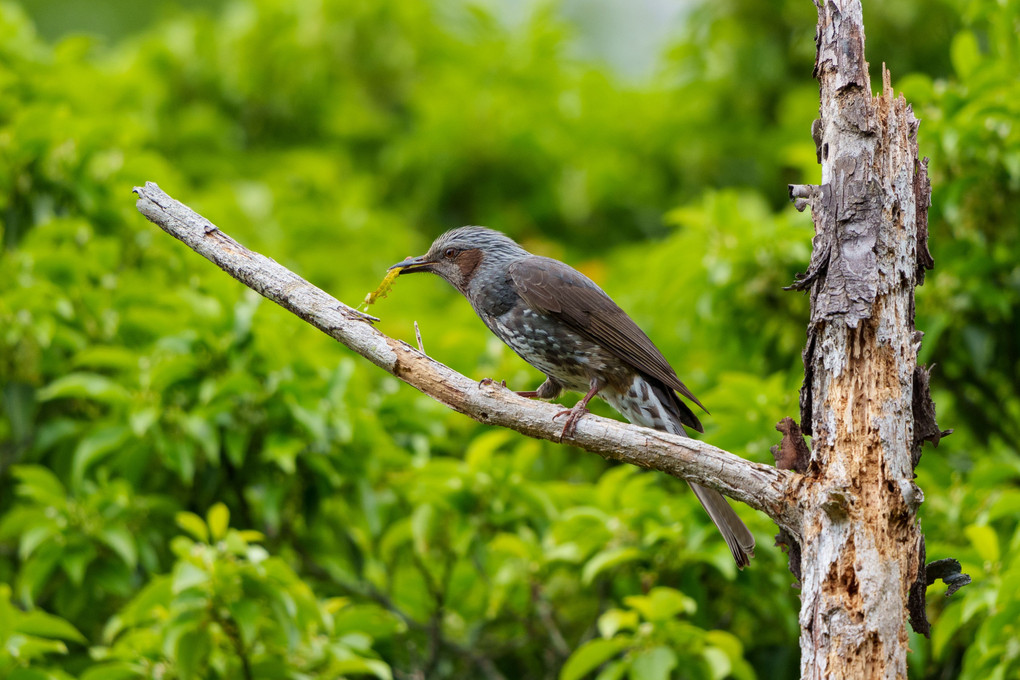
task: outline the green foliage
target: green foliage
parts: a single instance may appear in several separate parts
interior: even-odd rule
[[[168,574],[155,577],[106,624],[102,634],[104,645],[91,650],[92,657],[100,662],[82,675],[82,679],[152,677],[209,678],[371,675],[384,680],[393,678],[389,666],[372,655],[373,637],[386,637],[401,629],[401,624],[383,610],[371,612],[340,597],[321,601],[284,560],[271,556],[255,542],[263,540],[259,533],[228,528],[229,510],[220,502],[210,508],[206,520],[186,511],[178,514],[177,523],[191,537],[179,536],[170,541],[176,559]],[[377,619],[371,632],[360,623],[372,614]]]
[[[83,645],[88,641],[74,626],[65,620],[40,610],[21,611],[11,600],[11,588],[4,583],[0,588],[0,670],[6,678],[26,680],[37,678],[48,680],[62,680],[71,677],[53,666],[56,660],[54,655],[67,655],[69,642],[73,646]]]
[[[671,588],[655,587],[646,595],[636,595],[623,598],[628,609],[610,609],[599,617],[598,628],[602,637],[585,642],[571,657],[561,672],[560,680],[577,680],[601,666],[600,679],[629,677],[633,680],[667,680],[674,669],[681,669],[686,677],[708,680],[721,680],[728,677],[745,679],[757,677],[744,658],[742,644],[733,635],[720,630],[708,631],[678,619],[679,615],[695,612],[697,606],[694,600]]]
[[[1015,27],[1018,5],[1013,3],[968,6],[964,14],[966,25],[953,39],[950,49],[956,78],[945,84],[916,74],[903,83],[923,119],[921,138],[932,158],[932,178],[940,190],[933,199],[932,219],[940,228],[932,247],[936,262],[947,270],[945,276],[934,276],[922,296],[928,356],[959,355],[960,360],[943,364],[943,379],[959,409],[983,439],[999,439],[1012,444],[1020,434],[1020,402],[1016,389],[1020,379],[1020,345],[1015,340],[1020,321],[1016,302],[1020,289],[1020,274],[1016,254],[1020,248],[1020,131],[1015,123],[1020,115],[1020,85],[1014,75],[1020,67],[1020,52]],[[989,410],[989,399],[999,406]]]
[[[153,179],[241,239],[352,303],[374,287],[384,269],[450,226],[475,222],[501,228],[541,253],[569,259],[602,284],[648,331],[712,412],[705,437],[719,446],[767,463],[777,420],[796,413],[807,298],[781,290],[809,260],[810,220],[786,205],[785,183],[818,181],[809,123],[817,110],[810,3],[712,2],[693,8],[652,80],[632,84],[571,56],[574,27],[549,3],[512,20],[470,3],[238,0],[216,15],[183,11],[107,45],[79,35],[44,43],[17,5],[0,5],[0,506],[0,590],[0,675],[14,679],[444,677],[777,679],[797,676],[797,598],[768,520],[740,509],[760,544],[752,567],[741,573],[683,483],[471,423],[407,388],[239,286],[146,223],[134,209],[129,187]],[[913,639],[912,677],[1009,677],[1016,674],[1017,573],[1020,392],[1017,314],[1020,194],[1017,4],[943,2],[866,5],[869,58],[886,62],[923,121],[919,135],[935,184],[930,228],[937,267],[919,293],[918,316],[943,425],[958,429],[918,469],[929,558],[958,557],[976,582],[946,602],[932,588],[933,639]],[[440,281],[403,278],[376,308],[384,332],[410,339],[417,319],[429,354],[470,375],[500,377],[522,390],[540,379],[495,340]]]

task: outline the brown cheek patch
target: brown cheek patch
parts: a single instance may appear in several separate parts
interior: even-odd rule
[[[469,280],[473,272],[481,262],[483,255],[481,249],[472,249],[461,252],[457,257],[455,261],[461,271],[462,279],[465,281]]]

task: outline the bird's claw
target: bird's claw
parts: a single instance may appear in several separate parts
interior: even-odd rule
[[[495,383],[494,379],[487,377],[479,381],[479,387],[484,386],[491,385]],[[503,380],[499,383],[501,387],[507,388],[506,382],[507,381]]]
[[[579,403],[570,409],[563,410],[557,413],[553,416],[554,420],[566,414],[567,418],[561,433],[561,440],[573,436],[576,430],[577,422],[585,415],[590,412],[585,406]]]

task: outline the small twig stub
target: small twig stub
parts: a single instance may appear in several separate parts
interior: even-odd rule
[[[414,321],[414,326],[415,334],[419,351],[423,354],[426,354],[423,344],[422,338],[418,323],[417,321]]]

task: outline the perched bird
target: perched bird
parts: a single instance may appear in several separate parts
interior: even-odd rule
[[[521,396],[554,399],[565,389],[585,394],[573,408],[556,415],[566,415],[563,436],[571,435],[578,419],[587,413],[587,403],[597,394],[632,423],[686,436],[685,425],[701,433],[704,429],[693,411],[678,397],[678,393],[704,409],[649,338],[623,310],[591,280],[563,262],[531,254],[502,233],[484,227],[470,226],[450,230],[436,239],[426,254],[394,265],[401,275],[418,272],[431,272],[439,275],[464,295],[487,327],[528,363],[546,375],[546,381],[534,392],[518,392]],[[753,554],[755,539],[719,492],[691,483],[691,487],[724,538],[738,566],[744,568]]]

